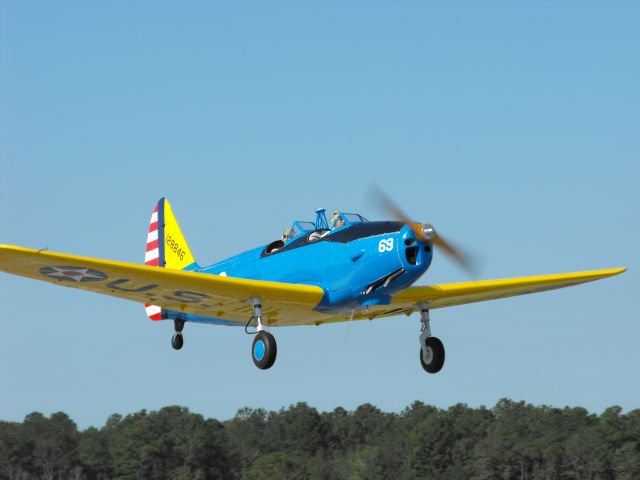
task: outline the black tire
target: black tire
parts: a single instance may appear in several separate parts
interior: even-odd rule
[[[431,374],[439,372],[443,367],[445,359],[445,350],[441,341],[436,337],[428,337],[424,345],[420,350],[419,355],[421,364],[424,370]]]
[[[181,333],[177,333],[172,336],[171,343],[172,347],[176,350],[180,350],[183,346],[184,342],[183,337]]]
[[[269,332],[263,330],[256,334],[252,346],[252,358],[255,365],[259,368],[265,370],[273,366],[276,359],[277,351],[277,347],[275,339]]]

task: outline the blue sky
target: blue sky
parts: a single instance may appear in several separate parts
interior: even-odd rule
[[[484,279],[622,266],[630,270],[622,276],[566,290],[434,311],[432,329],[447,347],[447,361],[440,375],[425,375],[418,362],[418,319],[402,317],[330,326],[275,329],[279,357],[272,371],[258,371],[250,360],[250,338],[237,328],[186,325],[184,350],[174,353],[169,344],[173,325],[148,321],[141,305],[0,274],[0,419],[19,420],[32,411],[66,411],[83,427],[102,424],[108,415],[177,404],[223,420],[243,406],[275,409],[303,400],[323,410],[369,403],[397,412],[416,399],[443,407],[459,402],[492,405],[502,397],[560,406],[580,404],[595,412],[615,403],[629,409],[640,407],[638,293],[640,105],[640,8],[636,2],[405,2],[4,2],[0,3],[0,243],[142,263],[149,216],[159,196],[169,197],[198,262],[208,264],[276,238],[292,219],[312,219],[316,207],[357,211],[373,219],[382,217],[367,201],[366,191],[375,181],[417,219],[427,221],[485,259]],[[420,284],[464,281],[464,274],[438,256]]]

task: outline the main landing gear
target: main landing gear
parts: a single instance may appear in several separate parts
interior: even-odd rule
[[[182,320],[174,319],[174,325],[175,333],[171,339],[171,343],[172,347],[176,350],[180,350],[183,346],[184,342],[182,334],[182,331],[184,327],[185,322]]]
[[[253,309],[253,315],[249,322],[255,318],[257,323],[257,333],[252,344],[252,358],[255,365],[259,368],[265,370],[273,366],[276,359],[277,351],[277,345],[274,336],[264,329],[262,322],[262,308],[260,299],[257,297],[252,297],[251,302]]]
[[[431,336],[429,313],[429,309],[427,304],[420,304],[421,324],[421,333],[419,337],[420,347],[420,361],[423,369],[429,373],[437,373],[442,369],[445,359],[445,350],[441,341],[436,337]]]

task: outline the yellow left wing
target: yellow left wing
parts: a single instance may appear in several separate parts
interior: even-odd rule
[[[263,301],[264,323],[268,325],[282,325],[305,324],[321,321],[328,316],[313,310],[323,298],[324,290],[318,286],[251,280],[228,277],[71,255],[4,245],[0,245],[0,270],[25,277],[154,305],[179,312],[229,320],[245,324],[253,313],[249,301],[251,297],[261,297]]]
[[[522,277],[443,284],[438,285],[409,287],[395,295],[389,305],[376,306],[347,315],[335,316],[322,322],[341,322],[351,320],[372,319],[403,314],[409,315],[420,308],[420,304],[426,304],[431,308],[440,308],[510,297],[562,288],[589,282],[619,274],[625,272],[625,268],[611,269]]]

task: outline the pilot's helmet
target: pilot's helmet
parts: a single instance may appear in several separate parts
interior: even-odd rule
[[[331,228],[335,228],[343,226],[345,224],[344,219],[340,216],[340,212],[336,211],[333,215],[331,222]]]

